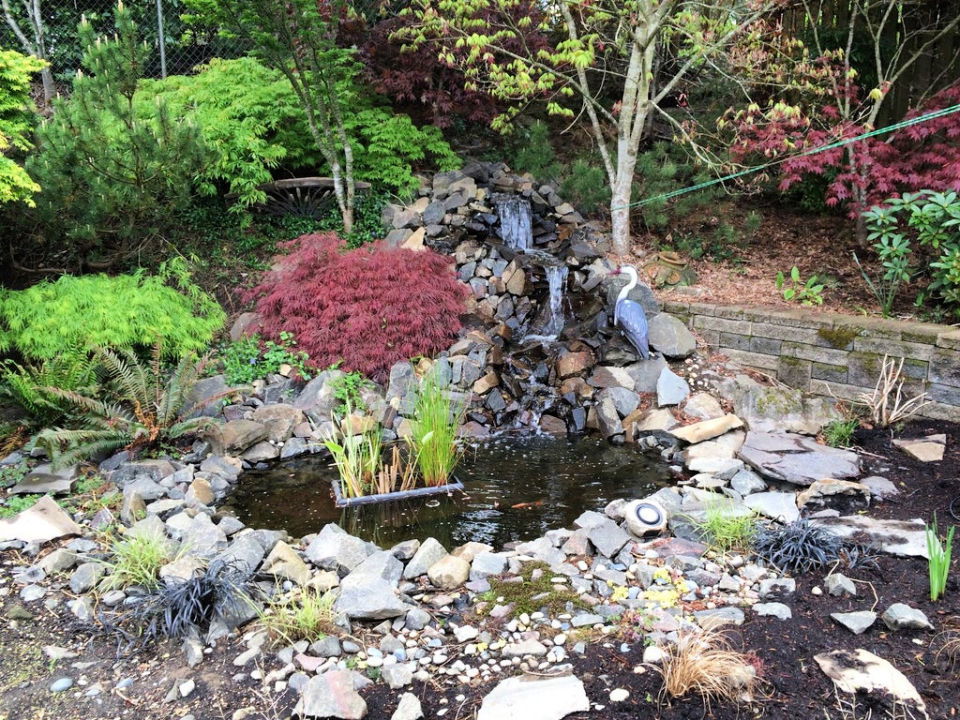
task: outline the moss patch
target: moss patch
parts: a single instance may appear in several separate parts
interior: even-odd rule
[[[824,340],[832,347],[836,349],[842,349],[847,347],[860,333],[859,329],[848,327],[836,327],[832,328],[822,328],[817,331],[818,336]]]
[[[505,599],[499,604],[513,604],[513,614],[532,613],[546,608],[551,613],[564,612],[568,603],[572,603],[575,607],[586,608],[585,604],[578,594],[570,588],[557,589],[551,579],[556,575],[547,564],[540,562],[525,564],[520,575],[521,581],[493,578],[489,579],[491,589],[479,597],[488,604],[485,614],[495,605],[500,597]]]

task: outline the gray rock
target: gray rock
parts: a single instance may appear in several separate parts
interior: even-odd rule
[[[815,655],[814,659],[820,668],[833,682],[837,689],[856,697],[863,698],[868,705],[880,707],[892,705],[894,713],[899,712],[905,717],[929,717],[925,704],[915,688],[907,678],[887,661],[861,648],[854,650],[841,650]]]
[[[730,487],[744,497],[751,494],[765,491],[768,485],[753,471],[746,469],[742,469],[733,476],[730,481]]]
[[[620,420],[614,400],[610,395],[605,394],[601,391],[598,395],[595,409],[600,431],[604,438],[608,438],[623,434],[624,430]]]
[[[292,403],[295,408],[301,410],[314,419],[329,419],[334,408],[339,401],[336,399],[334,391],[335,380],[343,376],[343,372],[339,370],[327,370],[320,373],[307,383]]]
[[[575,628],[587,627],[591,627],[598,624],[604,624],[605,620],[600,614],[582,613],[573,617],[570,622],[571,626]]]
[[[539,657],[547,654],[547,648],[541,643],[535,640],[530,639],[512,643],[510,643],[503,647],[501,653],[505,658],[509,658],[531,656]]]
[[[556,677],[522,676],[510,678],[499,683],[496,688],[484,697],[476,720],[508,720],[512,718],[531,720],[560,720],[570,714],[578,712],[586,712],[590,710],[590,703],[581,681],[572,674]]]
[[[375,550],[375,546],[351,535],[335,524],[331,523],[324,526],[321,531],[311,542],[308,546],[305,553],[308,560],[322,569],[335,570],[342,575],[348,573],[358,566]]]
[[[214,560],[228,563],[244,579],[248,579],[256,573],[265,555],[265,550],[254,534],[248,531],[235,536],[227,548],[218,554]]]
[[[60,508],[50,495],[45,495],[32,506],[13,517],[0,519],[0,542],[10,541],[43,543],[65,536],[82,534],[82,529],[71,517]]]
[[[593,546],[605,557],[613,557],[619,553],[626,543],[630,541],[630,535],[614,522],[604,517],[602,523],[588,529],[587,536]]]
[[[159,482],[175,472],[175,468],[169,461],[160,459],[152,459],[133,462],[125,462],[110,474],[109,480],[122,489],[129,483],[139,478],[144,478],[155,482]]]
[[[891,498],[901,494],[895,484],[885,477],[875,476],[871,476],[860,481],[862,485],[868,489],[873,497],[883,500]]]
[[[760,581],[759,591],[759,595],[761,599],[792,596],[796,590],[796,581],[792,578],[766,578]]]
[[[481,580],[493,576],[501,575],[505,571],[508,559],[507,554],[503,553],[482,552],[475,556],[471,566],[469,580]]]
[[[410,630],[421,630],[427,626],[432,619],[430,613],[420,608],[415,607],[410,609],[405,618],[405,627]]]
[[[441,543],[434,538],[430,537],[423,541],[419,548],[404,569],[402,578],[413,579],[426,574],[430,567],[447,555],[448,553]]]
[[[738,626],[743,624],[745,618],[743,611],[739,608],[731,606],[697,611],[693,613],[696,620],[701,627],[706,630],[713,629],[725,625],[732,624]]]
[[[895,603],[888,608],[883,614],[881,618],[888,628],[892,630],[909,630],[932,629],[934,628],[924,613],[903,603]]]
[[[396,586],[402,572],[402,563],[388,552],[379,551],[368,557],[343,579],[340,586],[341,590],[334,607],[337,612],[342,612],[351,618],[364,619],[386,619],[405,614],[409,608],[397,595]]]
[[[420,541],[417,539],[412,539],[397,544],[389,550],[391,553],[400,560],[405,562],[410,560],[413,558],[420,546]]]
[[[753,606],[754,612],[760,616],[772,616],[784,621],[792,618],[792,612],[789,606],[782,603],[774,602],[768,603],[758,603]]]
[[[812,438],[790,433],[764,433],[749,431],[738,455],[763,476],[807,487],[817,480],[824,478],[844,479],[858,476],[860,472],[859,458],[856,453],[820,445]]]
[[[52,683],[49,688],[50,692],[63,692],[70,689],[74,684],[73,678],[68,677],[62,677]]]
[[[19,482],[8,490],[10,495],[25,494],[49,494],[53,495],[69,493],[71,489],[76,473],[76,468],[73,466],[60,472],[42,472],[35,470],[26,475],[23,480]]]
[[[257,443],[266,439],[268,435],[268,431],[265,425],[250,420],[238,419],[215,426],[208,431],[206,435],[215,454],[221,455],[244,451]]]
[[[430,566],[427,574],[432,584],[436,587],[446,590],[452,590],[457,588],[469,579],[470,563],[460,557],[452,555],[447,555]]]
[[[670,359],[682,359],[688,357],[696,351],[696,339],[684,324],[677,318],[667,313],[660,313],[649,319],[649,342],[651,347]]]
[[[891,520],[879,519],[864,515],[854,515],[831,518],[818,518],[810,521],[817,525],[844,539],[855,539],[859,542],[872,544],[884,552],[900,556],[927,557],[925,526],[923,520]]]
[[[831,596],[844,597],[842,596],[857,597],[857,591],[855,583],[847,577],[839,573],[828,575],[824,582],[826,589]]]
[[[261,572],[283,579],[289,580],[298,585],[304,586],[310,581],[311,575],[310,569],[293,548],[281,541],[276,543],[263,563]]]
[[[724,397],[732,401],[735,413],[745,421],[752,432],[792,432],[815,436],[831,420],[842,419],[834,401],[821,397],[807,397],[798,389],[780,386],[774,387],[761,384],[746,375],[738,375],[721,382],[718,389]]]
[[[420,701],[416,696],[408,692],[402,695],[396,709],[391,717],[391,720],[421,720],[424,716]]]
[[[338,657],[342,654],[342,648],[339,639],[335,636],[330,635],[320,639],[311,644],[309,648],[311,654],[321,658]]]
[[[354,688],[353,672],[345,670],[333,670],[320,675],[311,677],[302,689],[300,698],[294,710],[294,715],[305,718],[337,718],[343,720],[360,720],[367,715],[367,704]]]
[[[844,613],[839,612],[831,613],[830,617],[843,626],[855,634],[859,635],[865,631],[873,625],[877,618],[877,613],[870,611],[857,611]]]
[[[796,500],[796,494],[788,492],[778,492],[768,491],[750,494],[743,498],[743,503],[749,508],[765,516],[788,524],[798,519],[800,515]]]
[[[653,317],[661,312],[661,306],[651,288],[640,281],[629,293],[628,298],[642,305],[644,311],[648,317]],[[610,309],[614,307],[620,291],[627,285],[628,281],[624,275],[611,275],[603,280],[602,284],[605,290],[607,305]]]
[[[683,408],[685,414],[699,420],[708,420],[718,418],[726,414],[719,401],[712,395],[706,392],[696,392],[689,397]]]
[[[277,443],[282,443],[292,436],[294,427],[305,421],[305,415],[301,409],[285,403],[262,405],[253,412],[252,420],[264,424],[268,430],[268,439]]]
[[[215,417],[220,413],[222,403],[219,401],[227,399],[230,395],[230,388],[223,374],[199,380],[188,392],[185,407],[189,408],[193,407],[197,408],[190,417],[204,416]]]
[[[689,386],[685,380],[677,375],[668,368],[664,368],[657,381],[656,391],[657,393],[657,403],[659,407],[678,405],[684,401],[688,396],[690,392]]]
[[[181,540],[190,555],[206,558],[212,558],[227,548],[228,541],[225,534],[218,526],[214,525],[208,514],[198,513],[188,525],[181,531]]]
[[[70,587],[72,592],[78,595],[86,593],[93,589],[105,573],[105,568],[102,563],[92,562],[87,562],[80,565],[73,573],[70,580]]]
[[[248,462],[252,464],[263,462],[277,458],[280,454],[280,449],[275,445],[265,440],[256,443],[242,453],[241,457]]]
[[[412,683],[413,676],[413,672],[409,665],[401,662],[396,664],[383,666],[381,676],[391,689],[396,690],[406,686]]]

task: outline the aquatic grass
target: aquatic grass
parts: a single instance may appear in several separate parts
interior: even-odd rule
[[[122,589],[133,586],[139,586],[149,589],[154,589],[160,584],[159,571],[165,565],[179,557],[182,551],[176,550],[167,538],[150,534],[140,534],[127,538],[116,540],[111,547],[112,561],[103,561],[110,574],[103,582],[103,587],[107,589]]]
[[[394,445],[391,449],[391,458],[389,462],[383,462],[381,467],[377,473],[375,491],[379,494],[395,492],[403,492],[413,489],[416,483],[416,461],[408,458],[404,459],[398,447]]]
[[[457,434],[466,407],[442,387],[433,371],[422,379],[415,406],[411,435],[408,440],[424,483],[432,487],[446,484],[461,457],[462,451],[457,441]]]
[[[340,476],[341,492],[344,498],[357,497],[369,494],[376,482],[382,463],[382,444],[379,424],[361,433],[356,433],[348,426],[353,408],[347,400],[345,416],[338,423],[336,436],[324,439],[324,445],[331,454]]]
[[[336,631],[334,605],[335,596],[330,592],[322,593],[315,590],[305,589],[295,595],[289,595],[270,604],[260,611],[259,622],[268,631],[275,641],[290,644],[302,640],[314,641]]]
[[[750,549],[757,531],[756,513],[742,514],[729,499],[720,496],[705,503],[703,519],[693,519],[694,525],[705,537],[710,546],[722,553],[738,550],[745,551]]]
[[[939,534],[937,521],[935,513],[932,523],[926,526],[925,533],[928,552],[928,570],[931,601],[936,601],[945,593],[952,557],[952,548],[956,526],[951,526],[944,541]]]

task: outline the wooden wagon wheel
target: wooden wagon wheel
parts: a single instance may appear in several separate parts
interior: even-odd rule
[[[334,183],[333,178],[323,177],[303,177],[278,180],[260,185],[259,189],[267,194],[267,201],[259,206],[260,211],[277,216],[292,216],[316,219],[324,214],[335,204]],[[371,188],[369,183],[357,181],[354,188],[359,192]]]

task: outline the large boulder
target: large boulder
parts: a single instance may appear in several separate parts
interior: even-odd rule
[[[305,416],[302,410],[291,405],[281,403],[261,406],[253,414],[253,420],[263,424],[267,427],[269,440],[280,443],[288,439],[293,433],[293,429],[300,423],[305,422]]]
[[[257,443],[266,439],[268,435],[268,428],[263,424],[251,420],[239,419],[214,426],[207,433],[207,439],[209,440],[214,453],[220,455],[241,453]]]
[[[813,438],[791,433],[768,433],[751,431],[747,433],[746,439],[739,452],[739,457],[754,468],[762,476],[799,485],[808,486],[820,479],[826,478],[843,479],[860,475],[860,464],[858,455],[853,452],[820,445]]]
[[[308,560],[321,569],[338,571],[341,575],[346,575],[357,567],[370,555],[377,550],[376,546],[351,535],[335,524],[329,522],[313,539],[308,546],[305,553]]]
[[[660,313],[649,319],[649,326],[648,335],[650,347],[658,351],[668,358],[673,359],[683,359],[688,357],[696,351],[696,339],[682,321],[667,313]]]
[[[339,370],[327,370],[320,373],[306,384],[292,403],[293,407],[302,411],[318,422],[330,419],[335,408],[339,404],[339,400],[335,397],[335,385],[334,381],[343,376],[343,372]]]
[[[759,432],[794,432],[809,435],[817,435],[825,424],[842,417],[834,402],[823,397],[807,397],[800,390],[781,386],[764,385],[746,375],[738,375],[733,378],[728,378],[719,383],[718,388],[721,395],[733,403],[735,413],[744,420],[751,430]]]

